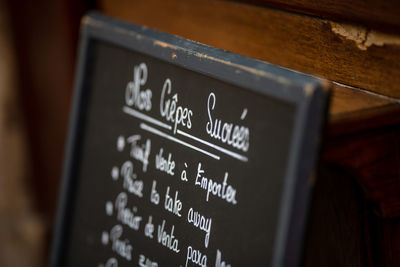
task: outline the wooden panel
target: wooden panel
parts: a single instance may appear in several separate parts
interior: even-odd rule
[[[345,193],[347,189],[339,182],[346,173],[350,173],[357,182],[362,191],[362,195],[365,200],[365,216],[361,222],[365,229],[364,241],[366,252],[364,256],[364,266],[398,267],[400,262],[400,171],[400,125],[392,125],[377,129],[348,134],[341,134],[337,136],[329,136],[325,140],[322,155],[322,162],[329,162],[342,167],[346,170],[343,174],[336,173],[335,177],[336,181],[330,190],[335,191],[340,187]],[[384,121],[387,115],[380,118],[375,118],[374,121]],[[331,220],[340,223],[340,217]],[[318,179],[325,179],[322,175]],[[353,220],[347,222],[352,225]],[[318,194],[318,186],[315,193]],[[351,128],[350,122],[347,127]],[[348,206],[353,204],[349,201]]]
[[[338,0],[334,1],[330,0],[321,0],[317,1],[313,0],[296,0],[292,1],[286,0],[240,0],[243,2],[254,3],[260,5],[278,8],[287,10],[334,20],[341,20],[358,23],[369,27],[376,28],[386,31],[395,31],[399,32],[400,28],[400,2],[395,0],[377,1],[370,1],[356,0],[352,1],[342,0]]]
[[[332,95],[328,121],[327,134],[329,136],[335,136],[373,129],[397,123],[400,123],[400,104],[392,99],[369,93],[366,91],[351,87],[337,84],[333,84],[332,89]]]
[[[373,248],[375,259],[374,257],[375,265],[373,266],[386,267],[396,267],[400,266],[400,219],[398,218],[389,220],[380,218],[373,218],[372,216],[371,220],[374,226],[371,230],[371,235],[374,240]]]
[[[396,104],[393,100],[384,97],[380,97],[376,95],[370,94],[368,92],[353,87],[345,86],[337,84],[332,84],[332,97],[330,109],[329,113],[332,119],[338,119],[344,116],[346,116],[350,113],[364,111],[370,109],[374,109],[385,106]]]
[[[400,123],[400,104],[395,104],[377,105],[363,108],[364,103],[361,105],[357,106],[361,109],[353,109],[346,112],[333,114],[331,113],[328,124],[327,135],[331,136],[335,136],[357,132],[374,129],[385,126]],[[359,97],[357,95],[353,98],[342,99],[344,102],[351,103]],[[332,102],[339,101],[334,97]],[[335,109],[334,105],[331,110]]]
[[[386,218],[400,217],[400,152],[400,126],[388,126],[377,130],[354,134],[331,137],[327,138],[323,148],[322,159],[328,162],[334,163],[348,169],[354,176],[363,189],[365,198],[374,203],[373,207],[376,215]]]
[[[400,48],[398,36],[377,35],[374,40],[364,39],[362,30],[320,19],[234,2],[203,0],[173,0],[167,1],[149,0],[145,1],[119,0],[100,0],[102,11],[109,15],[131,22],[148,26],[153,28],[234,52],[322,77],[345,84],[399,98],[400,90]]]
[[[306,236],[305,253],[305,257],[303,266],[308,267],[356,267],[367,266],[363,254],[365,244],[363,234],[363,203],[361,191],[359,187],[348,173],[341,169],[327,164],[321,164],[318,174],[318,178],[315,187],[313,200],[311,203],[311,208],[308,226],[308,232]]]

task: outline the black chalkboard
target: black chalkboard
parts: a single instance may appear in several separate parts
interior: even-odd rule
[[[50,266],[295,266],[299,265],[308,204],[312,187],[311,180],[328,93],[322,87],[318,79],[272,65],[138,26],[129,25],[94,13],[84,18],[74,101],[63,180],[61,197]]]

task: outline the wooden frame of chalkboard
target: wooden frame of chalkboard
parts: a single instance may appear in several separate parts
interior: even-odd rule
[[[109,18],[97,13],[93,13],[83,18],[79,58],[71,116],[58,213],[55,227],[50,266],[64,266],[67,257],[65,253],[71,231],[71,219],[75,213],[76,188],[79,181],[76,176],[80,158],[80,148],[84,142],[82,136],[85,131],[86,106],[91,96],[91,88],[88,76],[92,75],[88,67],[95,59],[90,52],[100,41],[131,51],[151,56],[171,65],[176,66],[240,87],[244,92],[253,93],[288,103],[294,107],[294,115],[293,129],[290,135],[289,154],[285,172],[281,197],[278,206],[277,227],[269,266],[298,266],[301,260],[302,244],[310,197],[312,190],[315,162],[317,158],[322,126],[326,113],[329,94],[329,90],[324,89],[320,79],[292,71],[270,64],[197,43],[174,36]]]

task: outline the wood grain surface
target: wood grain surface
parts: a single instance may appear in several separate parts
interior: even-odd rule
[[[145,1],[129,0],[101,0],[100,5],[100,10],[109,15],[127,21],[148,26],[161,31],[173,34],[219,48],[319,76],[337,82],[396,98],[400,97],[400,54],[399,35],[377,35],[374,40],[365,39],[367,34],[362,28],[357,28],[320,19],[237,2],[205,0],[175,0],[165,1],[149,0]]]
[[[239,0],[242,2],[252,3],[256,4],[310,15],[333,20],[341,20],[361,24],[368,27],[377,28],[384,31],[391,31],[399,33],[400,27],[400,2],[396,0],[377,1],[373,1],[353,0],[355,1],[338,0],[334,1],[330,0],[318,0],[320,1],[311,0]]]
[[[400,263],[400,152],[400,128],[398,124],[361,132],[332,136],[326,139],[323,148],[322,161],[329,164],[345,170],[335,175],[337,182],[347,173],[351,174],[351,179],[355,179],[362,193],[365,204],[365,208],[361,226],[365,232],[363,236],[364,248],[363,256],[364,266],[398,267]],[[336,182],[331,187],[334,192],[338,188],[346,192],[347,188]],[[341,214],[334,221],[344,227],[355,222],[351,220],[346,223],[340,223]],[[350,206],[354,204],[346,195],[339,193],[348,200]],[[329,199],[325,204],[318,204],[326,207],[333,199]],[[319,225],[323,230],[330,226]],[[334,235],[340,237],[343,232],[339,232]],[[322,174],[319,179],[326,179]],[[346,252],[341,255],[348,255]],[[355,266],[349,264],[345,266]]]
[[[327,162],[342,166],[351,172],[358,181],[363,190],[365,198],[374,203],[373,207],[376,215],[385,218],[389,218],[400,217],[400,137],[400,126],[387,126],[371,131],[365,131],[358,133],[344,134],[334,137],[328,138],[324,144],[322,159]]]
[[[364,257],[366,248],[363,227],[364,220],[363,207],[363,202],[361,190],[350,174],[334,165],[326,164],[321,164],[319,170],[314,192],[315,192],[312,202],[306,237],[304,263],[300,266],[311,267],[331,267],[346,266],[357,267],[366,266]]]

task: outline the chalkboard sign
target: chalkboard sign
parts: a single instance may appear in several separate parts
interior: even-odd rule
[[[248,58],[138,26],[126,24],[97,14],[92,14],[84,18],[74,101],[62,187],[62,192],[50,266],[94,266],[98,267],[137,266],[297,266],[300,261],[307,211],[312,185],[312,177],[328,93],[322,88],[320,80],[263,62]]]

